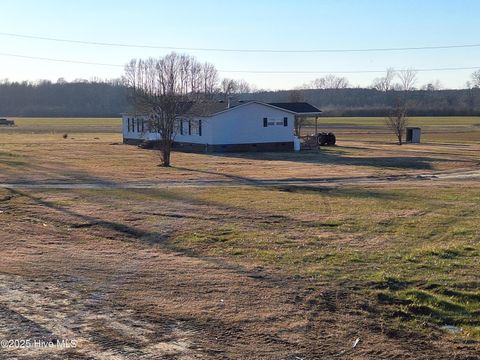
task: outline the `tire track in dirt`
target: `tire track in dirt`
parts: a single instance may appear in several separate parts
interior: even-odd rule
[[[57,286],[55,283],[42,281],[29,281],[19,276],[0,275],[0,339],[25,339],[50,341],[75,340],[78,344],[76,348],[66,349],[3,349],[4,355],[17,357],[44,356],[49,359],[78,358],[113,359],[147,358],[152,359],[158,356],[175,356],[182,359],[193,359],[193,351],[189,349],[188,331],[183,330],[181,324],[169,325],[170,340],[166,342],[162,341],[153,341],[148,337],[157,330],[147,322],[135,319],[131,311],[114,309],[98,304],[95,298],[83,302],[79,300],[85,297],[80,293]]]
[[[241,180],[237,179],[223,180],[170,180],[146,182],[50,182],[34,182],[0,183],[0,188],[23,189],[145,189],[193,187],[228,187],[251,186],[267,187],[272,186],[305,186],[326,185],[330,184],[335,185],[377,184],[408,181],[406,182],[424,181],[428,180],[433,181],[467,181],[480,179],[480,170],[456,171],[458,172],[429,173],[409,175],[373,176],[350,177],[334,178],[305,178],[283,179],[247,179]]]

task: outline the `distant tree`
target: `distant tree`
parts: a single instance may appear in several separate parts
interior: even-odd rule
[[[172,53],[158,59],[151,58],[146,60],[133,59],[126,65],[124,79],[129,91],[129,101],[137,114],[150,115],[150,131],[158,133],[160,138],[160,145],[161,165],[166,167],[170,166],[170,156],[179,118],[186,116],[193,106],[201,100],[210,97],[216,86],[217,72],[213,65],[206,63],[202,64],[199,72],[196,59],[190,56]],[[197,82],[199,79],[203,92],[198,92]],[[193,78],[198,76],[197,80]]]
[[[235,80],[227,78],[225,78],[221,81],[220,86],[221,92],[224,97],[224,100],[227,101],[229,96],[234,93],[236,89],[236,85]]]
[[[236,81],[237,93],[242,94],[246,94],[251,92],[252,91],[252,87],[251,86],[247,81],[243,80],[238,80]]]
[[[341,89],[348,88],[350,85],[348,79],[344,77],[339,77],[331,74],[323,77],[315,79],[311,83],[306,85],[306,88],[317,89]]]
[[[237,80],[226,78],[224,78],[220,83],[220,91],[222,94],[225,100],[226,101],[230,95],[235,94],[247,94],[251,91],[250,86],[251,85],[244,80]]]
[[[388,68],[384,77],[377,78],[373,80],[372,88],[373,88],[379,91],[383,91],[385,92],[393,89],[393,81],[395,77],[396,74],[394,69],[392,68]]]
[[[436,91],[442,89],[443,86],[439,80],[435,80],[435,81],[427,83],[421,87],[421,90],[430,91]]]
[[[217,86],[218,82],[218,72],[214,65],[206,62],[200,65],[200,71],[199,76],[201,80],[203,85],[202,89],[203,95],[209,98],[212,98],[216,91]],[[189,67],[190,71],[193,67],[191,63]]]
[[[305,100],[305,94],[303,90],[299,89],[288,90],[288,101],[291,102],[304,102]]]
[[[472,87],[480,87],[480,70],[477,70],[471,74],[472,82]]]
[[[251,87],[250,86],[246,81],[242,80],[237,80],[226,78],[225,78],[221,81],[220,86],[220,90],[225,100],[226,101],[230,95],[235,94],[245,94],[250,92],[251,91]]]
[[[407,106],[406,102],[402,99],[398,99],[395,105],[388,116],[385,119],[386,124],[389,129],[393,132],[397,139],[399,145],[403,145],[403,135],[408,125],[407,110]]]
[[[403,91],[409,91],[414,90],[414,86],[417,80],[417,71],[413,69],[404,69],[406,70],[401,70],[396,73],[398,78],[400,82],[400,89]]]

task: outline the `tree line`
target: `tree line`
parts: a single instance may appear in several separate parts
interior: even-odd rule
[[[183,65],[191,70],[189,89],[198,94],[207,93],[210,100],[236,101],[255,100],[269,102],[307,101],[322,109],[327,116],[386,116],[397,100],[399,92],[408,90],[409,108],[409,116],[445,116],[480,115],[480,71],[474,72],[465,89],[453,90],[443,89],[437,81],[414,88],[416,75],[414,71],[406,71],[402,73],[396,73],[391,69],[387,70],[385,76],[376,78],[368,89],[352,87],[347,78],[328,75],[314,80],[296,89],[275,91],[257,90],[245,81],[225,78],[221,79],[213,65],[198,62],[193,58],[189,58]],[[6,80],[0,81],[0,116],[63,117],[116,117],[132,108],[127,99],[127,82],[123,79],[105,81],[100,79],[67,81],[60,79],[55,82],[48,81],[28,82],[13,82]]]
[[[49,81],[29,82],[12,82],[5,80],[0,83],[0,116],[39,117],[117,117],[127,109],[126,88],[121,81],[81,80],[69,82],[60,79],[54,83]]]
[[[346,88],[344,89],[312,89],[266,92],[260,92],[248,95],[249,99],[267,102],[275,102],[306,101],[322,109],[324,116],[387,116],[392,108],[396,103],[401,92],[396,90],[380,91],[376,89],[356,88]],[[480,88],[449,90],[412,90],[408,92],[408,112],[410,116],[480,116]]]

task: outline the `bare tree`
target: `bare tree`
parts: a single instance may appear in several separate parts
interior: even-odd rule
[[[350,85],[348,79],[344,77],[339,77],[331,74],[325,76],[321,78],[317,78],[310,83],[305,85],[306,88],[319,89],[341,89],[348,88]]]
[[[414,90],[414,86],[417,80],[417,71],[413,69],[404,69],[406,70],[401,70],[397,72],[397,76],[400,82],[400,86],[401,90],[406,91]]]
[[[161,166],[170,166],[170,154],[177,128],[179,118],[187,115],[196,102],[207,96],[214,90],[217,73],[214,66],[207,63],[200,66],[194,57],[172,53],[162,58],[157,59],[151,58],[144,60],[133,59],[126,65],[125,70],[124,80],[129,90],[129,101],[137,114],[149,116],[149,123],[150,131],[159,134],[160,144]],[[198,89],[203,90],[201,94]]]
[[[421,87],[421,90],[430,91],[432,91],[441,90],[443,87],[440,81],[439,80],[435,80],[426,84]]]
[[[389,129],[393,132],[398,140],[398,144],[401,145],[403,144],[403,135],[408,125],[407,110],[407,106],[405,101],[399,99],[389,115],[385,119],[386,124]]]
[[[476,87],[476,88],[480,87],[480,70],[477,70],[471,74],[472,82],[472,87]]]
[[[230,95],[235,94],[245,94],[250,92],[251,91],[250,86],[246,81],[242,80],[237,80],[226,78],[225,78],[221,81],[220,85],[220,89],[226,101]]]
[[[236,84],[235,80],[227,78],[225,78],[221,81],[220,85],[221,91],[224,97],[225,101],[227,101],[228,97],[236,91],[237,84]]]
[[[218,82],[218,72],[214,65],[207,62],[203,64],[202,69],[203,91],[204,95],[208,97],[212,97],[215,92]]]
[[[251,92],[251,86],[247,81],[240,79],[242,80],[236,80],[236,92],[240,94],[246,94]]]
[[[374,89],[385,92],[393,89],[393,81],[395,77],[396,74],[394,69],[392,68],[388,68],[384,77],[382,77],[374,79],[372,86]]]

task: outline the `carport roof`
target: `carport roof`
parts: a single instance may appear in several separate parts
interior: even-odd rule
[[[281,103],[269,103],[269,106],[270,105],[290,111],[299,114],[306,115],[310,114],[313,115],[321,113],[321,110],[314,106],[306,102],[283,102]]]

